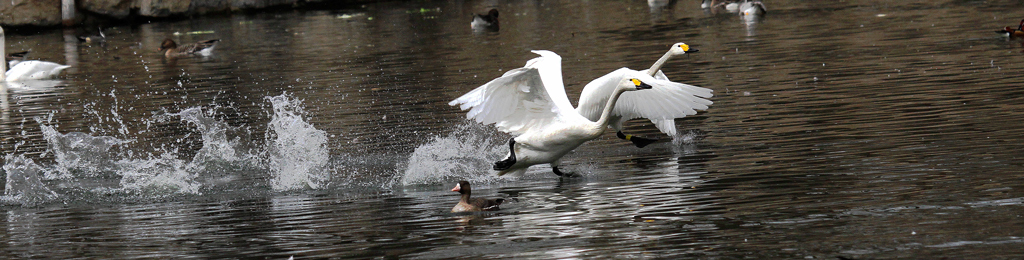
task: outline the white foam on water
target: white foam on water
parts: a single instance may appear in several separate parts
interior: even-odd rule
[[[72,176],[73,171],[78,171],[73,174],[83,174],[89,176],[94,176],[100,172],[111,170],[114,166],[111,160],[115,155],[111,151],[114,146],[128,142],[116,138],[104,136],[95,137],[85,133],[75,132],[61,134],[52,127],[38,119],[43,136],[47,143],[47,151],[42,155],[53,154],[56,163],[55,168],[57,176],[49,176],[49,178],[67,178]]]
[[[17,204],[32,205],[46,202],[58,197],[58,195],[41,182],[46,170],[24,155],[8,155],[4,157],[6,162],[2,167],[6,173],[6,183],[3,197],[0,200],[5,204]]]
[[[125,159],[118,162],[119,168],[117,173],[121,175],[120,189],[127,192],[140,193],[147,197],[158,197],[174,193],[199,194],[202,184],[196,181],[197,173],[202,171],[202,167],[174,157],[169,153],[163,153],[160,157],[147,159]]]
[[[150,132],[149,126],[165,124],[172,120],[178,120],[201,135],[202,147],[190,157],[180,155],[179,151],[188,150],[188,142],[161,143],[146,153],[134,146],[146,147],[150,140],[124,140],[109,136],[96,136],[81,132],[59,133],[49,120],[38,119],[48,149],[39,157],[52,163],[37,163],[24,154],[11,154],[6,156],[3,168],[7,176],[5,194],[0,199],[0,204],[37,204],[57,200],[78,200],[91,195],[99,198],[112,195],[121,199],[146,198],[158,198],[180,194],[198,194],[223,187],[218,185],[264,185],[276,191],[303,189],[325,189],[336,169],[327,169],[345,165],[329,165],[328,135],[305,120],[301,102],[287,95],[266,98],[274,107],[263,144],[250,139],[250,131],[243,127],[234,127],[215,117],[217,108],[188,108],[176,113],[162,113],[142,122],[148,127],[142,132]],[[187,133],[181,141],[189,141]],[[239,183],[232,183],[236,180],[245,180]]]
[[[273,104],[274,115],[268,126],[266,140],[269,159],[269,169],[272,173],[271,187],[277,191],[300,189],[319,189],[326,186],[330,176],[324,169],[329,159],[329,152],[327,146],[327,132],[317,129],[303,118],[304,111],[301,106],[302,102],[284,95],[266,98]]]
[[[458,126],[453,132],[445,136],[437,136],[431,141],[416,148],[410,157],[403,173],[399,174],[398,182],[403,185],[449,183],[466,180],[476,183],[483,182],[491,182],[498,179],[494,171],[492,171],[493,163],[508,153],[506,139],[495,136],[495,132],[486,126],[471,123]]]
[[[201,135],[203,146],[192,159],[192,163],[199,164],[206,162],[246,162],[256,157],[247,151],[243,151],[243,142],[248,140],[241,140],[241,133],[247,133],[229,125],[223,121],[212,117],[213,109],[205,110],[197,107],[183,110],[180,112],[168,115],[180,117],[181,121],[193,126],[198,130]],[[227,134],[231,131],[237,135],[232,137]]]

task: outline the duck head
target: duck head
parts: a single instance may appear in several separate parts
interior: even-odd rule
[[[469,182],[467,181],[461,181],[456,184],[456,186],[450,190],[454,192],[458,192],[461,194],[466,194],[471,192],[471,188]]]
[[[159,46],[158,51],[164,51],[169,49],[173,49],[178,47],[176,43],[171,39],[167,38],[162,42],[160,48]]]

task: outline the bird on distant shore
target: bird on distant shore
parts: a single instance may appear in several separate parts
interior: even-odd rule
[[[473,20],[471,23],[471,28],[475,30],[482,31],[486,30],[491,31],[497,31],[499,28],[499,18],[498,20],[499,12],[495,9],[491,9],[486,15],[476,14],[473,16]]]
[[[460,200],[456,206],[450,212],[464,212],[487,211],[499,210],[498,206],[502,204],[504,200],[503,198],[493,199],[471,198],[471,187],[468,181],[461,181],[450,191],[459,192],[461,196]]]
[[[1013,30],[1013,28],[1008,26],[1001,30],[995,32],[1007,37],[1013,37],[1024,38],[1024,20],[1021,20],[1021,21],[1017,28]]]
[[[221,40],[217,39],[202,41],[191,44],[177,45],[177,43],[170,38],[164,40],[158,50],[159,51],[164,52],[166,57],[179,57],[196,55],[203,56],[210,56],[215,46]]]

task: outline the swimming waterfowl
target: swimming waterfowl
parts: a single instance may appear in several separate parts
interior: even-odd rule
[[[738,9],[740,14],[746,16],[757,16],[762,15],[766,13],[766,8],[762,1],[755,0],[753,1],[745,1],[741,3]]]
[[[1024,38],[1024,20],[1022,20],[1016,30],[1008,26],[1006,28],[1005,26],[1003,30],[996,31],[996,33],[999,33],[1007,37],[1015,37]]]
[[[760,15],[766,13],[766,10],[763,3],[759,0],[703,0],[701,4],[701,8],[717,14],[718,10],[724,10],[731,13],[739,13],[742,15]]]
[[[499,210],[499,205],[503,203],[504,199],[499,198],[497,199],[493,199],[471,198],[471,187],[468,181],[460,181],[451,191],[459,192],[461,196],[460,200],[456,206],[450,212],[464,212],[487,211]]]
[[[488,30],[497,31],[499,28],[499,18],[498,20],[499,12],[495,9],[491,9],[486,15],[476,14],[473,16],[473,20],[471,23],[471,28],[475,30]]]
[[[696,114],[695,110],[705,110],[712,102],[698,97],[711,97],[711,90],[685,84],[680,84],[678,89],[666,88],[659,88],[654,91],[634,92],[623,94],[611,117],[609,126],[615,129],[618,138],[630,141],[639,149],[658,140],[629,135],[622,132],[622,124],[630,119],[643,117],[648,119],[662,132],[672,137],[677,133],[674,119]],[[601,111],[614,84],[605,77],[614,77],[629,68],[622,68],[590,82],[584,88],[576,109],[578,113],[591,120],[597,120],[601,115]],[[667,61],[676,56],[700,51],[680,42],[672,45],[669,50],[648,69],[641,72],[660,80],[670,81],[660,69]]]
[[[176,42],[169,38],[164,40],[158,50],[165,52],[165,57],[178,57],[195,55],[206,56],[211,55],[214,48],[220,40],[216,39],[203,41],[191,44],[187,44],[179,46]]]
[[[3,61],[0,61],[0,71],[5,72],[0,74],[0,81],[10,81],[33,80],[46,79],[54,77],[69,66],[51,62],[41,61],[21,61],[13,64],[10,70],[6,70],[7,62]],[[0,27],[0,53],[5,53],[5,36],[2,27]],[[3,56],[6,60],[7,55]]]
[[[24,60],[24,59],[30,51],[23,51],[21,52],[10,53],[6,54],[5,58],[8,62],[8,67],[13,67],[18,63]]]
[[[105,35],[102,30],[102,28],[98,28],[98,35],[80,36],[76,36],[79,41],[82,42],[90,43],[99,42],[104,42],[106,39]]]
[[[555,175],[566,177],[574,177],[579,175],[561,172],[558,167],[562,157],[582,144],[603,134],[613,116],[633,118],[629,115],[616,114],[624,111],[614,109],[620,96],[627,92],[648,90],[658,88],[654,93],[667,93],[661,88],[676,89],[684,84],[656,79],[640,71],[621,69],[597,79],[603,84],[609,87],[583,94],[581,98],[594,99],[604,98],[605,103],[593,102],[604,106],[597,121],[593,121],[576,111],[568,100],[562,80],[560,56],[551,51],[532,51],[541,56],[528,61],[524,67],[508,71],[504,75],[485,84],[450,102],[452,106],[458,105],[463,110],[468,110],[467,117],[483,124],[495,124],[498,130],[516,136],[509,140],[509,153],[505,159],[494,163],[493,169],[499,171],[498,175],[524,171],[530,166],[540,164],[550,164]],[[660,108],[677,110],[676,105],[655,100],[638,100],[634,98],[632,102],[651,102],[651,105],[640,105],[653,110]]]

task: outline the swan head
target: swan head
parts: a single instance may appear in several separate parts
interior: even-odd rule
[[[670,53],[674,56],[689,53],[699,52],[699,50],[692,48],[688,45],[684,43],[680,42],[678,43],[673,44],[669,52]]]
[[[627,79],[622,81],[622,83],[619,87],[626,91],[634,91],[648,89],[652,89],[653,87],[651,85],[647,84],[636,78],[629,78]]]

